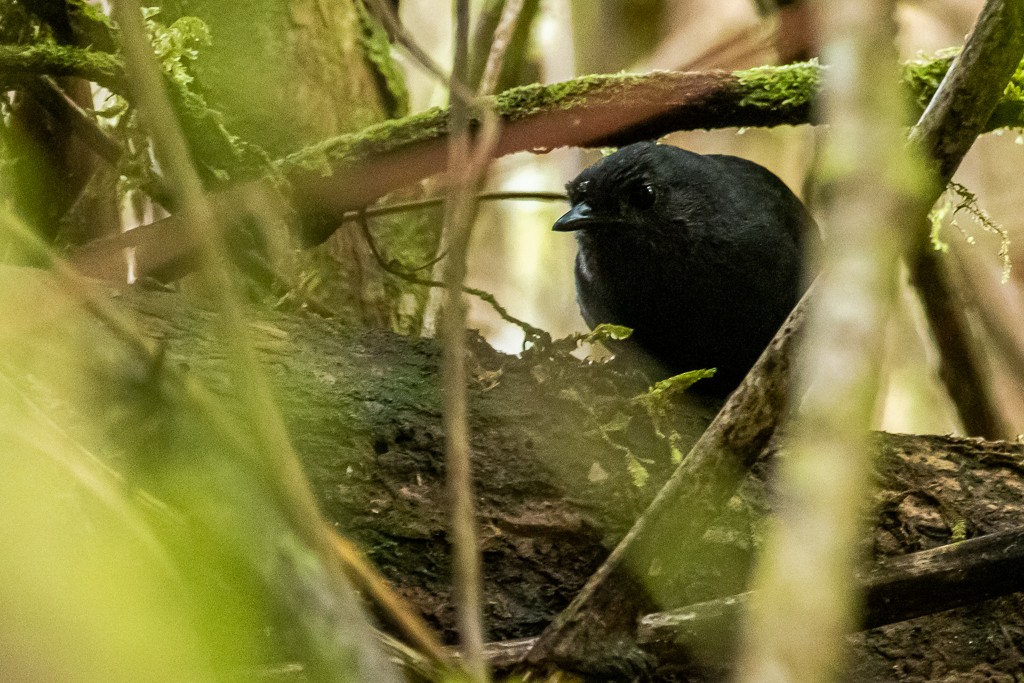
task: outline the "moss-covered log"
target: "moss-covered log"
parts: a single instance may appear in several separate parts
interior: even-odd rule
[[[654,430],[648,410],[634,398],[644,384],[607,366],[589,366],[569,356],[532,353],[517,359],[499,354],[475,337],[470,358],[473,447],[485,563],[487,629],[492,640],[534,636],[564,607],[645,506],[674,467],[666,441]],[[397,587],[447,638],[454,636],[436,343],[382,332],[362,332],[313,316],[263,312],[254,317],[249,327],[323,511],[332,522],[357,540]],[[42,398],[52,415],[98,453],[105,452],[95,433],[112,430],[141,447],[169,431],[198,438],[199,425],[133,402],[160,396],[159,373],[144,368],[75,301],[82,292],[67,292],[36,271],[5,269],[4,377]],[[880,435],[874,535],[864,543],[876,557],[898,555],[1024,524],[1024,452],[1020,445],[943,437]],[[877,629],[857,638],[859,680],[887,680],[894,667],[911,673],[941,664],[949,673],[1010,672],[1021,664],[1013,635],[1024,628],[1019,595]],[[163,348],[164,366],[214,390],[226,415],[237,410],[214,316],[179,294],[135,289],[108,293],[118,310]],[[659,609],[677,607],[741,591],[770,498],[762,482],[772,468],[767,459],[707,530],[699,545],[679,551],[701,557],[696,573],[675,577],[666,565],[658,578],[680,587]],[[661,427],[693,440],[710,418],[715,406],[692,403]],[[161,458],[142,460],[122,452],[110,461],[136,482],[147,482],[147,469],[175,467]],[[82,352],[69,375],[59,350]],[[636,486],[637,464],[651,476],[643,487]],[[234,494],[219,504],[233,506]]]

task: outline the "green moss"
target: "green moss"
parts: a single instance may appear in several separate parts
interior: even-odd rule
[[[910,90],[919,112],[923,111],[935,93],[949,68],[961,50],[957,47],[944,49],[928,56],[922,55],[904,64],[903,71],[903,78]],[[1003,96],[986,126],[986,132],[1005,127],[1018,128],[1024,126],[1024,61],[1017,68],[1004,90]]]
[[[114,29],[113,23],[109,17],[100,10],[99,6],[84,0],[68,0],[69,10],[69,14],[73,13],[90,22],[109,31]]]
[[[816,60],[780,66],[764,66],[733,72],[746,93],[740,102],[740,106],[750,106],[765,109],[775,109],[783,107],[797,107],[810,104],[818,91],[822,76],[822,69]]]
[[[291,169],[320,170],[330,174],[330,164],[337,161],[354,161],[374,153],[382,153],[413,142],[440,137],[447,132],[447,108],[436,107],[404,118],[387,120],[368,127],[357,133],[339,135],[302,149],[286,157],[278,163],[280,170],[285,171]]]
[[[172,93],[172,100],[195,156],[200,162],[207,178],[215,178],[221,181],[240,176],[258,176],[273,172],[273,164],[261,148],[247,142],[228,130],[223,113],[211,107],[204,96],[195,91],[194,62],[199,58],[201,50],[209,48],[212,44],[210,28],[206,22],[196,16],[180,16],[168,26],[158,20],[160,9],[146,7],[145,14],[147,31]]]
[[[385,96],[389,119],[404,116],[409,112],[409,97],[403,74],[392,58],[390,41],[386,32],[377,19],[370,14],[361,0],[357,0],[354,4],[357,12],[360,28],[359,41],[366,59],[377,75],[381,91]]]
[[[62,46],[50,43],[39,43],[34,45],[20,46],[0,46],[0,73],[11,74],[44,74],[56,77],[67,76],[79,76],[95,82],[115,92],[123,93],[125,84],[124,69],[120,58],[112,54],[85,49]]]
[[[657,382],[648,392],[633,399],[645,409],[650,418],[656,434],[661,438],[667,440],[673,464],[680,463],[685,454],[686,439],[671,426],[670,416],[672,412],[674,399],[700,380],[712,378],[717,370],[712,368],[686,372]]]
[[[957,217],[961,212],[965,213],[971,218],[972,222],[986,232],[999,237],[1000,241],[999,255],[1002,265],[1002,284],[1009,282],[1012,264],[1010,257],[1010,236],[1005,227],[996,223],[980,205],[977,195],[965,186],[956,182],[950,182],[947,188],[946,197],[952,207],[951,220],[951,225],[959,230],[963,235],[968,244],[973,245],[977,243],[975,237],[966,231],[957,221]],[[956,202],[951,201],[956,197]]]
[[[623,88],[640,84],[650,79],[651,75],[620,73],[585,76],[565,82],[547,85],[534,84],[513,88],[497,95],[491,99],[497,112],[508,120],[512,121],[531,116],[540,111],[555,108],[565,110],[579,106],[596,96],[606,97]]]
[[[285,173],[290,168],[301,168],[329,174],[333,163],[358,160],[369,155],[396,149],[411,143],[439,138],[447,133],[447,109],[434,108],[417,114],[376,124],[356,133],[340,135],[294,153],[279,163],[279,169]],[[506,121],[514,121],[555,109],[565,110],[580,106],[595,98],[610,98],[621,89],[652,82],[652,75],[622,73],[585,76],[566,82],[548,85],[533,84],[509,89],[488,100]],[[759,67],[733,73],[746,92],[739,106],[773,109],[809,105],[819,89],[824,70],[815,60],[778,67]],[[957,51],[946,50],[928,58],[924,57],[905,63],[903,76],[916,101],[923,107],[934,93]],[[988,128],[1024,124],[1024,67],[1014,77]]]
[[[923,111],[934,94],[949,68],[953,60],[960,53],[960,47],[944,49],[929,56],[920,55],[916,58],[907,62],[903,66],[902,74],[903,80],[908,86],[919,111]]]
[[[355,133],[339,135],[293,153],[278,163],[282,171],[292,168],[330,172],[330,164],[339,161],[355,161],[371,154],[385,152],[415,142],[438,138],[447,133],[448,109],[435,107],[416,114],[375,124]],[[633,74],[587,76],[562,83],[547,85],[535,84],[517,87],[485,100],[507,121],[514,121],[552,108],[569,109],[579,106],[594,96],[607,97],[618,89],[644,82],[649,76]]]

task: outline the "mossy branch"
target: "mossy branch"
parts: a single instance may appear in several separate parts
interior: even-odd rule
[[[534,84],[510,89],[489,99],[506,123],[526,122],[559,114],[570,122],[567,129],[549,131],[535,139],[503,140],[502,153],[527,149],[547,149],[560,146],[605,146],[656,137],[678,130],[731,127],[766,127],[811,123],[811,104],[820,82],[823,68],[813,61],[782,66],[768,66],[733,72],[723,71],[593,75],[549,85]],[[282,170],[324,169],[325,165],[348,164],[373,156],[445,137],[448,129],[448,108],[437,107],[409,116],[380,123],[357,133],[338,136],[300,151],[279,162]],[[123,64],[117,54],[50,44],[25,46],[0,45],[0,75],[79,76],[122,94],[126,92]],[[913,60],[904,66],[904,80],[915,102],[927,103],[955,55],[947,50],[933,57]],[[1024,126],[1024,71],[1018,70],[985,129]]]
[[[75,76],[90,80],[118,94],[124,94],[126,90],[126,82],[123,64],[120,58],[110,53],[45,43],[27,46],[17,45],[0,45],[0,81],[9,82],[11,76],[46,75],[54,77]]]
[[[812,104],[822,75],[822,67],[813,61],[778,67],[762,67],[736,72],[662,72],[587,76],[557,84],[521,86],[488,99],[504,123],[494,154],[500,156],[521,151],[544,151],[563,146],[593,147],[614,146],[660,137],[672,131],[732,127],[766,127],[812,123]],[[275,162],[276,170],[288,181],[291,202],[301,225],[301,238],[309,245],[320,243],[336,230],[348,212],[360,210],[390,192],[438,173],[447,166],[448,109],[434,108],[403,118],[382,122],[355,133],[333,137]],[[190,246],[172,219],[131,231],[135,234],[95,245],[75,261],[84,271],[97,277],[122,279],[121,249],[141,241],[151,242],[160,263],[153,267],[173,270],[188,261]],[[927,102],[952,60],[948,53],[935,58],[911,61],[904,68],[904,81],[917,102]],[[1024,74],[1017,73],[985,128],[1024,125]],[[148,273],[152,270],[143,258],[137,262],[138,272]]]
[[[569,129],[556,131],[562,139],[551,141],[547,137],[520,141],[521,149],[549,149],[561,146],[607,146],[656,137],[680,130],[738,127],[767,127],[812,123],[811,106],[825,68],[813,61],[782,66],[767,66],[738,71],[624,73],[593,75],[549,85],[532,84],[507,90],[489,99],[495,110],[509,124],[558,114],[571,115]],[[376,124],[357,133],[338,136],[290,155],[280,163],[284,169],[313,168],[323,170],[326,165],[351,162],[446,136],[448,128],[448,108],[436,107],[417,114]],[[904,82],[920,111],[932,96],[956,54],[945,51],[934,57],[911,60],[904,65]],[[1024,126],[1024,70],[1018,70],[985,129]],[[607,129],[607,117],[614,114],[622,129]],[[509,151],[519,151],[512,142],[506,142]]]
[[[812,106],[824,69],[814,61],[777,67],[760,67],[741,71],[663,72],[587,76],[557,84],[520,86],[494,96],[489,102],[505,123],[495,154],[502,155],[520,151],[545,151],[564,146],[591,147],[617,146],[662,136],[674,131],[734,127],[767,127],[813,123]],[[448,109],[438,107],[403,118],[383,122],[356,133],[337,136],[278,161],[281,172],[293,182],[297,208],[314,207],[316,220],[306,220],[306,239],[316,244],[327,236],[345,210],[354,210],[399,187],[431,175],[445,167],[444,141],[448,133]],[[927,103],[952,60],[949,51],[935,58],[914,60],[904,65],[904,82],[911,97],[918,103]],[[1024,73],[1017,73],[984,130],[1024,124]]]

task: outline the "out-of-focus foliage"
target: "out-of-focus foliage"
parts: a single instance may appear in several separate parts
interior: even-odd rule
[[[26,42],[37,37],[40,32],[40,28],[37,22],[33,21],[21,3],[14,0],[0,0],[0,42],[7,44],[17,44]]]
[[[184,528],[178,515],[146,498],[131,480],[114,473],[108,464],[129,453],[110,449],[117,443],[139,445],[159,460],[161,436],[146,427],[156,422],[138,413],[163,409],[144,392],[146,368],[125,361],[119,342],[79,308],[69,294],[56,287],[41,273],[4,267],[0,280],[5,295],[0,306],[2,349],[0,355],[0,458],[3,462],[0,571],[0,597],[5,675],[14,680],[207,681],[236,668],[253,654],[238,631],[234,643],[201,639],[200,632],[215,627],[222,615],[232,622],[241,614],[222,599],[200,606],[165,541]],[[7,211],[0,214],[6,230],[15,219]]]

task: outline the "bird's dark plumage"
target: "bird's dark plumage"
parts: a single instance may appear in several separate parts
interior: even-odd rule
[[[748,160],[726,155],[701,155],[666,145],[645,142],[624,147],[588,168],[566,186],[573,207],[555,223],[554,230],[576,231],[579,249],[576,261],[576,286],[581,313],[590,328],[604,322],[633,327],[633,336],[613,350],[624,355],[641,355],[656,362],[656,373],[663,376],[701,368],[717,368],[716,377],[695,384],[694,390],[723,396],[737,386],[780,326],[804,290],[801,269],[804,239],[819,239],[811,218],[799,199],[770,171]]]

